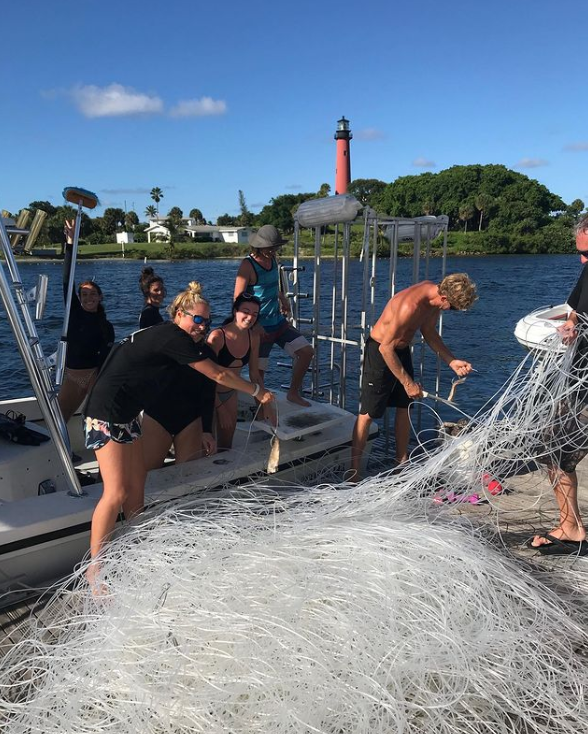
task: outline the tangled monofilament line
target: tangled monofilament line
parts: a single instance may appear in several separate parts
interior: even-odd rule
[[[563,400],[576,400],[569,381],[577,379],[571,355],[548,355],[519,367],[494,405],[471,421],[469,431],[433,449],[401,474],[381,474],[354,486],[323,486],[284,497],[259,486],[221,493],[144,514],[107,546],[100,565],[106,593],[95,598],[85,586],[81,569],[74,591],[60,590],[49,604],[43,622],[9,652],[0,667],[0,710],[12,734],[79,732],[155,733],[218,732],[281,734],[285,732],[443,734],[581,733],[588,730],[586,698],[588,662],[578,651],[586,647],[585,619],[574,621],[559,597],[531,577],[520,563],[493,547],[476,528],[430,501],[439,484],[458,483],[464,493],[480,487],[484,471],[504,480],[525,461],[549,462]]]

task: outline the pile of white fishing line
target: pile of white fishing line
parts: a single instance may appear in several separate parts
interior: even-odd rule
[[[567,355],[559,365],[549,354],[543,362],[519,368],[495,407],[475,420],[471,431],[434,451],[403,473],[374,476],[355,487],[324,487],[278,499],[257,486],[234,496],[224,493],[145,515],[107,546],[101,565],[105,595],[93,598],[80,576],[75,591],[58,593],[44,613],[48,622],[10,650],[0,666],[0,716],[12,734],[114,732],[118,734],[255,733],[394,734],[578,734],[588,731],[586,611],[571,616],[572,607],[530,576],[521,563],[498,551],[473,527],[430,502],[440,484],[459,484],[465,492],[479,486],[484,471],[504,481],[523,462],[546,458],[545,439],[558,416],[557,401],[570,396],[566,377],[572,366]]]

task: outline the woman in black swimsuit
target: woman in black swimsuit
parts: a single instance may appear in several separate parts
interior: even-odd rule
[[[98,377],[86,404],[85,423],[86,447],[95,450],[103,482],[103,493],[94,511],[91,532],[91,554],[93,559],[98,555],[104,543],[114,528],[121,505],[127,520],[142,510],[146,474],[141,432],[140,414],[150,400],[162,395],[164,386],[173,384],[179,368],[184,365],[216,383],[245,392],[264,404],[274,398],[268,391],[239,377],[231,370],[220,367],[209,358],[210,351],[203,339],[210,316],[207,303],[202,303],[199,284],[192,283],[174,301],[170,309],[172,320],[137,332],[114,348]],[[94,563],[87,570],[88,581],[93,584],[100,566]]]
[[[144,267],[139,278],[139,286],[144,298],[144,306],[140,316],[139,326],[140,330],[157,324],[163,322],[163,318],[160,313],[160,308],[166,293],[163,280],[160,276],[156,275],[152,267]]]
[[[178,365],[174,370],[170,370],[156,391],[146,396],[142,426],[144,462],[147,471],[162,467],[173,442],[176,464],[197,459],[216,452],[216,444],[212,431],[216,383],[203,374],[186,365]],[[193,281],[186,290],[176,298],[168,309],[173,321],[180,310],[188,308],[193,317],[195,334],[194,339],[200,343],[206,359],[218,363],[215,353],[205,341],[210,322],[210,308],[208,302],[202,295],[201,285]]]
[[[218,366],[227,367],[239,375],[245,365],[249,366],[250,380],[263,386],[263,379],[258,366],[260,338],[259,333],[251,328],[256,324],[260,308],[259,298],[243,292],[234,302],[232,309],[233,319],[225,325],[212,331],[208,338],[208,343],[216,354]],[[231,448],[237,420],[237,392],[219,384],[216,389],[216,436],[219,450],[227,450]]]

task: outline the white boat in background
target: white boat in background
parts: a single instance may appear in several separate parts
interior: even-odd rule
[[[558,328],[566,319],[571,310],[567,303],[554,306],[545,306],[537,309],[520,319],[516,325],[514,332],[515,337],[522,346],[529,350],[540,351],[554,348],[552,342]],[[564,350],[566,346],[560,345],[558,349]]]

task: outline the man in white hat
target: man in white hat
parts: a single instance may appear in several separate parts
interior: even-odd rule
[[[265,332],[261,340],[259,359],[259,371],[266,372],[270,351],[276,343],[293,358],[293,369],[291,383],[287,395],[288,401],[304,406],[310,405],[301,395],[302,384],[306,372],[314,355],[314,350],[305,337],[292,327],[288,319],[292,315],[288,298],[280,291],[280,278],[276,255],[285,241],[274,225],[263,225],[250,239],[252,251],[241,263],[236,279],[234,294],[234,300],[243,293],[248,293],[257,297],[261,302],[258,322]]]

